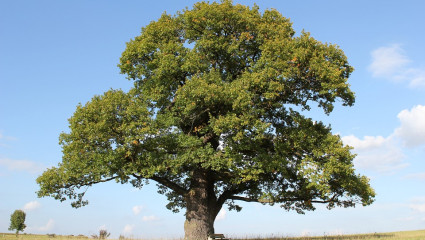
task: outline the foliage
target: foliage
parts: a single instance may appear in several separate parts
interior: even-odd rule
[[[10,225],[8,229],[9,230],[11,231],[16,230],[16,234],[17,236],[20,231],[24,231],[24,230],[26,227],[25,222],[26,214],[24,211],[20,210],[15,210],[13,214],[11,215],[10,220]]]
[[[160,193],[168,197],[168,208],[175,212],[188,207],[202,196],[207,196],[205,202],[195,204],[207,204],[213,220],[223,205],[227,204],[230,209],[241,210],[236,201],[257,202],[270,205],[279,204],[282,208],[299,212],[315,209],[313,203],[325,203],[330,210],[336,206],[351,207],[359,203],[369,206],[374,200],[374,192],[365,176],[356,174],[353,165],[354,154],[350,153],[350,147],[344,145],[338,135],[332,134],[330,126],[303,116],[312,108],[320,108],[327,114],[331,113],[337,100],[346,106],[354,105],[355,98],[346,81],[353,70],[343,52],[338,46],[317,41],[306,32],[296,36],[290,21],[275,10],[260,12],[258,6],[233,5],[230,0],[219,3],[201,2],[173,16],[165,14],[142,29],[141,35],[128,42],[119,64],[122,73],[135,83],[131,91],[111,90],[78,107],[70,120],[70,133],[61,133],[60,140],[63,150],[63,158],[60,164],[45,171],[37,180],[40,186],[39,197],[50,196],[61,201],[71,199],[73,208],[88,204],[83,198],[86,189],[94,184],[113,180],[119,183],[129,183],[138,188],[152,180],[158,183]]]

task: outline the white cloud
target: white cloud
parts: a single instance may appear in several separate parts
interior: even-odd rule
[[[149,215],[151,216],[144,216],[142,217],[142,221],[147,222],[157,221],[160,220],[157,216],[153,215]]]
[[[414,203],[425,203],[425,197],[423,196],[419,196],[421,197],[415,197],[411,199],[411,202]]]
[[[405,71],[406,78],[409,78],[410,80],[409,86],[413,88],[416,87],[425,87],[425,71],[424,69],[416,68],[410,68]]]
[[[400,126],[394,130],[392,134],[387,137],[379,136],[366,136],[361,139],[353,135],[346,136],[342,137],[343,142],[348,145],[354,147],[354,151],[357,155],[354,161],[356,167],[383,172],[389,172],[406,167],[410,164],[404,162],[405,156],[403,152],[402,146],[411,147],[416,147],[425,145],[425,106],[421,105],[418,105],[409,110],[407,109],[401,111],[397,116],[400,121]],[[418,174],[412,174],[405,176],[405,178],[416,179],[425,179],[425,173],[420,173]]]
[[[389,172],[406,167],[408,164],[403,161],[404,157],[402,150],[398,145],[396,141],[391,136],[386,138],[379,136],[367,136],[362,139],[357,138],[356,136],[351,135],[349,136],[342,137],[343,142],[348,145],[354,147],[354,151],[357,155],[353,163],[359,168],[378,171],[379,172]]]
[[[425,172],[421,173],[415,173],[409,174],[404,177],[404,179],[422,180],[425,180]]]
[[[413,221],[417,218],[413,216],[409,216],[407,217],[403,217],[394,219],[397,221],[406,222],[408,222]]]
[[[387,47],[381,47],[372,51],[371,56],[372,54],[372,62],[369,67],[369,69],[375,77],[385,77],[392,76],[399,73],[410,61],[406,55],[404,51],[399,44],[394,44]]]
[[[48,231],[52,230],[55,224],[55,221],[53,219],[49,219],[49,220],[46,225],[39,228],[41,232],[42,231]]]
[[[0,131],[0,140],[11,141],[17,140],[15,137],[7,136],[3,134],[2,135],[2,131]]]
[[[10,146],[9,147],[9,142],[17,140],[15,137],[7,136],[3,134],[2,133],[0,130],[0,147],[9,148]]]
[[[404,140],[405,145],[409,147],[413,147],[418,146],[425,143],[425,106],[418,105],[409,110],[404,110],[399,113],[397,117],[398,117],[401,123],[401,126],[395,130],[395,134]]]
[[[137,215],[143,210],[144,206],[140,205],[136,205],[138,206],[134,206],[132,209],[132,210],[135,216],[136,215]]]
[[[372,58],[372,62],[369,66],[369,69],[374,77],[380,77],[389,79],[393,81],[397,81],[399,82],[403,81],[408,82],[410,87],[425,87],[425,69],[410,66],[412,61],[411,61],[402,48],[400,44],[394,44],[389,46],[383,47],[373,50],[371,54]]]
[[[352,135],[348,136],[343,137],[343,141],[347,144],[356,148],[356,150],[367,150],[382,147],[385,143],[388,140],[381,136],[365,136],[363,140],[360,139]]]
[[[24,211],[31,211],[37,209],[41,207],[41,204],[37,201],[32,201],[27,203],[26,203],[23,208]]]
[[[425,213],[425,203],[423,204],[410,204],[409,208],[410,207],[413,210],[417,212],[424,213]]]
[[[53,219],[49,219],[47,223],[46,224],[46,225],[38,227],[28,227],[28,231],[45,232],[51,231],[53,229],[55,225],[55,221]]]
[[[224,220],[226,218],[227,212],[225,209],[221,209],[216,218],[216,220]]]
[[[126,235],[132,234],[134,227],[136,226],[132,224],[128,224],[126,225],[125,226],[122,232],[124,233],[122,234],[128,234]]]
[[[15,160],[7,158],[0,158],[0,166],[4,166],[5,167],[10,171],[25,171],[31,173],[37,173],[41,172],[44,168],[44,167],[37,163],[32,161],[26,160]]]

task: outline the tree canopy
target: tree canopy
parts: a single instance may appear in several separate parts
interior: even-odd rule
[[[175,212],[186,208],[186,239],[206,239],[206,235],[214,232],[213,225],[216,216],[223,205],[227,204],[230,209],[240,210],[237,201],[279,204],[282,208],[299,212],[315,209],[314,203],[324,203],[330,209],[336,206],[351,207],[357,204],[370,205],[374,199],[374,193],[366,177],[355,173],[353,162],[355,155],[350,152],[350,147],[344,145],[338,135],[332,134],[330,126],[303,116],[312,108],[321,108],[327,114],[331,113],[337,101],[346,106],[354,105],[355,97],[347,81],[353,69],[338,46],[317,41],[306,31],[296,36],[291,22],[275,10],[260,11],[258,7],[235,5],[230,0],[219,3],[201,2],[174,15],[164,14],[157,20],[142,28],[141,34],[128,42],[120,60],[119,67],[135,85],[130,91],[111,90],[78,107],[70,120],[70,132],[60,134],[60,140],[63,150],[62,162],[44,172],[37,180],[40,186],[39,197],[50,196],[61,201],[70,199],[75,208],[89,203],[83,199],[86,188],[94,184],[113,180],[119,183],[129,183],[139,189],[150,180],[158,183],[159,193],[167,195],[169,201],[167,208]]]
[[[25,221],[26,217],[26,213],[24,211],[20,210],[15,210],[13,214],[11,214],[10,221],[10,225],[8,229],[9,230],[11,231],[16,230],[16,234],[17,236],[20,231],[24,231],[25,227],[26,229]]]

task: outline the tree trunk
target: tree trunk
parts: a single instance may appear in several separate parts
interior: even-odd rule
[[[185,240],[207,240],[208,236],[209,235],[214,233],[214,222],[219,210],[217,204],[217,199],[214,192],[214,184],[208,176],[208,172],[203,170],[198,170],[193,174],[191,186],[189,193],[185,196],[186,206],[186,220],[184,225],[185,235]]]

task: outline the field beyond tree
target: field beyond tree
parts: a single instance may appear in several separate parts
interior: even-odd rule
[[[363,234],[351,235],[334,235],[295,237],[276,236],[266,237],[258,236],[260,237],[244,237],[230,238],[236,240],[379,240],[421,240],[425,239],[425,230],[419,230],[417,231],[404,231],[400,232],[380,233]],[[92,238],[86,237],[67,235],[64,236],[60,235],[55,235],[54,237],[46,235],[26,234],[20,234],[17,238],[15,234],[9,233],[0,233],[0,240],[43,240],[47,239],[58,240],[84,240]],[[152,240],[154,239],[140,238],[120,238],[120,240]]]

